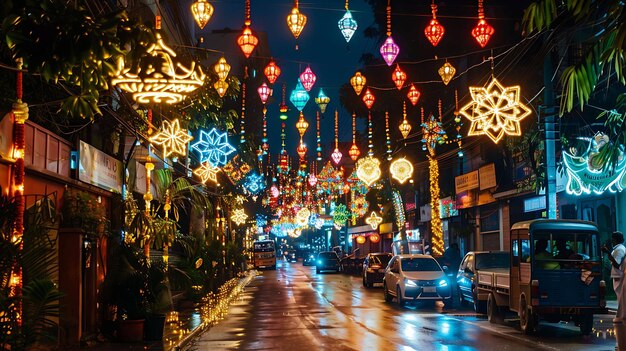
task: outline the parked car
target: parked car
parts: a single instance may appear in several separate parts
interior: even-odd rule
[[[465,305],[472,303],[475,311],[481,313],[486,313],[486,304],[488,296],[485,294],[479,294],[477,283],[478,271],[483,270],[502,270],[508,273],[510,266],[510,261],[509,252],[505,251],[470,251],[464,257],[460,265],[456,276],[458,297],[460,304]]]
[[[415,254],[403,254],[394,256],[390,261],[387,266],[384,273],[383,284],[384,298],[386,302],[391,301],[395,296],[400,306],[404,306],[407,301],[426,300],[439,300],[447,303],[451,298],[451,289],[444,271],[436,260],[431,255]]]
[[[363,267],[362,271],[363,279],[363,286],[367,287],[371,287],[375,284],[382,284],[384,275],[385,268],[393,256],[391,253],[369,253],[365,258],[363,262]]]
[[[317,257],[316,264],[316,273],[318,274],[323,271],[327,271],[331,270],[339,273],[339,259],[335,251],[326,251],[324,252],[320,252]]]
[[[304,255],[302,261],[303,266],[312,266],[316,265],[316,254],[309,252]]]
[[[295,251],[290,251],[285,255],[285,259],[289,262],[297,262],[297,258],[296,253]]]

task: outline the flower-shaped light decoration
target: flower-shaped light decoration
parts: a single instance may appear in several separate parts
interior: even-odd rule
[[[179,62],[174,62],[172,58],[177,54],[163,42],[161,35],[156,33],[156,43],[147,49],[146,56],[140,64],[136,65],[135,71],[131,72],[132,67],[126,67],[122,58],[118,61],[116,76],[110,83],[122,90],[131,93],[134,100],[139,103],[163,103],[174,104],[183,100],[187,94],[191,93],[204,84],[205,76],[201,68],[193,61],[188,69]]]
[[[150,141],[155,144],[162,146],[164,157],[168,157],[173,154],[177,154],[181,156],[185,156],[187,143],[194,138],[188,134],[187,131],[181,130],[178,119],[176,119],[171,123],[167,120],[163,120],[160,132],[151,137]]]
[[[315,98],[315,101],[319,108],[321,112],[321,113],[325,113],[326,108],[330,101],[330,97],[329,97],[324,93],[323,89],[320,89],[320,91],[318,95],[319,96]]]
[[[512,136],[519,136],[521,133],[520,121],[531,113],[531,109],[520,102],[520,86],[505,87],[494,77],[487,87],[470,87],[470,93],[473,100],[458,111],[472,122],[467,135],[487,135],[494,143],[498,143],[505,134]]]
[[[214,11],[213,6],[205,0],[196,0],[191,6],[191,11],[194,18],[200,29],[204,28],[210,19]]]
[[[445,31],[444,27],[440,24],[436,18],[437,5],[433,2],[431,5],[432,14],[432,18],[429,24],[424,31],[425,35],[430,42],[433,46],[437,46],[440,41],[444,35]]]
[[[360,195],[361,196],[356,196],[354,200],[350,202],[350,209],[354,219],[363,217],[367,212],[369,206],[367,201],[364,196]]]
[[[301,13],[300,14],[298,0],[295,0],[294,7],[291,12],[287,17],[287,23],[290,30],[297,40],[306,24],[307,20],[307,17]]]
[[[315,174],[314,173],[310,173],[312,174],[309,174],[308,182],[311,187],[313,187],[317,184],[318,180]]]
[[[370,215],[365,220],[366,223],[370,225],[372,229],[377,229],[383,219],[379,216],[377,215],[375,211],[372,211]]]
[[[417,88],[412,84],[411,85],[409,91],[407,94],[407,97],[414,107],[415,106],[419,100],[421,94]]]
[[[226,132],[221,134],[214,128],[207,133],[203,130],[200,131],[200,139],[195,143],[191,147],[200,153],[200,161],[203,162],[207,161],[216,167],[221,166],[226,164],[228,160],[228,155],[235,152],[235,148],[229,144]]]
[[[296,221],[298,225],[302,227],[307,226],[309,222],[309,218],[311,214],[310,210],[308,208],[304,207],[303,206],[296,214]]]
[[[300,81],[301,82],[303,87],[307,92],[311,91],[312,88],[316,81],[316,76],[313,72],[309,66],[307,66],[307,68],[303,71],[299,77]]]
[[[447,85],[454,76],[456,72],[456,70],[450,63],[446,62],[445,62],[443,66],[439,68],[438,72],[441,78],[445,85]]]
[[[238,225],[241,225],[245,223],[248,217],[245,213],[244,210],[245,209],[237,209],[233,211],[235,212],[231,215],[231,220]]]
[[[263,104],[265,104],[272,93],[272,91],[264,81],[263,83],[257,90],[261,100]]]
[[[214,167],[208,162],[203,162],[200,166],[193,171],[193,173],[199,176],[203,184],[206,184],[207,181],[210,180],[215,183],[217,183],[217,172],[221,171],[218,167]]]
[[[214,87],[218,93],[218,94],[220,97],[224,97],[229,85],[228,83],[222,80],[219,80],[213,84]]]
[[[362,99],[368,109],[371,109],[375,101],[375,96],[371,93],[369,89],[366,89],[366,91]]]
[[[367,82],[366,78],[360,73],[362,72],[356,72],[354,76],[350,78],[350,83],[354,90],[357,95],[360,95]]]
[[[473,37],[474,37],[481,47],[485,47],[493,34],[495,32],[494,28],[487,23],[484,17],[483,0],[478,0],[478,15],[479,21],[477,25],[473,29],[471,33]]]
[[[362,181],[370,188],[381,176],[380,165],[380,161],[372,156],[368,156],[363,158],[362,158],[357,161],[357,174],[358,178]]]
[[[393,178],[399,181],[399,183],[404,184],[407,180],[411,178],[414,170],[412,163],[404,158],[400,158],[392,162],[390,166],[390,172]]]
[[[270,83],[271,84],[275,84],[274,83],[280,75],[281,71],[274,60],[270,60],[270,61],[264,70],[264,73]]]
[[[399,64],[397,64],[395,69],[393,73],[392,74],[392,80],[396,86],[398,90],[401,90],[407,78],[407,76],[405,72],[399,67]]]
[[[224,81],[227,77],[231,68],[231,66],[229,65],[224,57],[221,57],[215,65],[214,70],[218,76],[218,79]]]
[[[358,27],[357,21],[353,17],[351,13],[348,9],[346,4],[346,11],[343,16],[338,22],[338,27],[347,43],[349,42],[356,31]]]
[[[257,174],[256,172],[252,172],[245,178],[244,186],[247,192],[253,195],[257,195],[264,190],[265,190],[266,186],[265,179],[262,174]]]
[[[307,103],[309,101],[310,97],[308,93],[304,88],[302,83],[299,78],[295,89],[291,93],[290,100],[295,107],[301,112]]]

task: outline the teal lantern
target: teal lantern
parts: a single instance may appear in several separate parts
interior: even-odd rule
[[[339,29],[347,42],[349,42],[354,34],[358,27],[356,20],[352,16],[350,11],[346,9],[346,11],[343,16],[338,22]]]
[[[301,112],[311,97],[309,95],[302,84],[299,78],[296,88],[292,91],[290,96],[290,100],[295,107]]]

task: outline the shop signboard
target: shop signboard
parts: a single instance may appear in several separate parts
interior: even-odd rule
[[[113,192],[121,193],[122,187],[122,171],[123,167],[121,161],[114,158],[84,142],[80,140],[79,147],[79,180],[107,190]]]
[[[480,190],[483,190],[496,187],[497,185],[495,167],[495,163],[490,164],[486,165],[479,168],[479,178]]]
[[[478,188],[479,186],[479,171],[477,170],[455,177],[455,185],[456,195],[466,191]]]

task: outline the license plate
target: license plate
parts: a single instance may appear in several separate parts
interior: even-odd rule
[[[423,291],[425,292],[432,293],[436,292],[436,287],[423,287]]]
[[[382,282],[380,283],[373,283],[373,286],[377,287],[375,286],[381,286],[382,288],[383,284]]]

